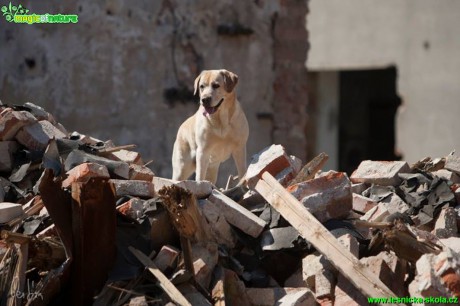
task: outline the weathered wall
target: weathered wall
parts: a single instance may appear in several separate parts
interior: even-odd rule
[[[460,113],[460,57],[458,56],[460,48],[460,37],[457,32],[460,25],[460,2],[453,0],[436,1],[424,0],[389,0],[385,1],[351,0],[347,1],[335,0],[311,0],[309,6],[308,26],[311,47],[307,64],[309,70],[319,70],[365,69],[395,65],[398,72],[398,89],[402,102],[397,119],[397,146],[406,160],[413,162],[426,156],[445,156],[453,149],[460,150],[460,140],[457,126]]]
[[[171,173],[170,158],[174,139],[180,123],[197,110],[197,99],[190,96],[193,89],[193,81],[202,69],[224,68],[239,74],[238,96],[246,112],[251,129],[248,147],[248,157],[275,140],[288,146],[289,150],[305,159],[305,152],[292,143],[292,136],[282,137],[287,128],[274,128],[273,119],[280,122],[296,113],[296,120],[289,125],[296,128],[295,138],[304,146],[305,136],[300,134],[305,120],[299,118],[298,110],[307,103],[301,77],[305,72],[303,65],[306,58],[307,38],[303,22],[307,11],[306,1],[250,1],[174,0],[132,2],[124,0],[101,1],[79,0],[72,3],[57,1],[24,1],[20,3],[33,13],[79,14],[78,24],[36,24],[32,25],[8,23],[2,18],[0,34],[0,98],[3,102],[20,104],[31,101],[46,108],[71,131],[75,130],[103,139],[112,139],[117,145],[135,143],[145,160],[153,159],[152,168],[160,175],[169,177]],[[292,106],[292,88],[302,97],[301,106]],[[290,57],[280,52],[282,48],[301,50],[301,55]],[[241,25],[239,35],[226,35],[234,29],[226,25]],[[295,77],[283,82],[284,75],[294,69]],[[294,11],[299,24],[290,22],[288,14]],[[282,117],[273,116],[273,111],[284,109]],[[233,163],[227,163],[226,170],[233,169]],[[296,37],[286,39],[292,32]],[[220,181],[226,181],[223,174]],[[284,108],[285,103],[291,106]]]

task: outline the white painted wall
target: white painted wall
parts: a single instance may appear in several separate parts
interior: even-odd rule
[[[460,0],[387,0],[383,1],[373,0],[309,0],[310,13],[307,18],[307,25],[311,47],[308,54],[307,67],[310,71],[376,68],[396,65],[398,72],[398,91],[403,101],[397,116],[397,149],[401,151],[405,160],[413,162],[426,156],[438,157],[447,155],[453,148],[460,152]]]

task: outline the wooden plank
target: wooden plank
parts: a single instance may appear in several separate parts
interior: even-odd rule
[[[353,283],[355,287],[369,297],[392,297],[396,296],[386,285],[371,272],[367,269],[342,245],[338,241],[299,201],[288,192],[268,172],[264,172],[261,179],[258,182],[255,188],[292,226],[298,230],[302,237],[306,239],[321,253],[347,278]]]
[[[145,265],[148,269],[158,280],[160,286],[164,291],[171,299],[175,303],[182,306],[191,306],[191,305],[180,292],[169,280],[155,265],[147,256],[140,251],[130,246],[129,249],[143,265]]]
[[[297,175],[289,184],[289,186],[314,178],[315,174],[322,168],[327,161],[328,161],[329,157],[326,153],[323,152],[314,158],[301,169]]]

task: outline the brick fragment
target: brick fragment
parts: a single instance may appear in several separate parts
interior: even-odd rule
[[[30,113],[26,111],[15,111],[10,108],[5,108],[0,114],[0,140],[5,141],[14,139],[14,138],[21,128],[34,123],[38,120]]]
[[[451,154],[446,157],[446,160],[444,168],[451,171],[455,172],[455,173],[460,175],[460,156],[453,154]]]
[[[254,187],[261,176],[267,170],[271,175],[275,176],[285,169],[291,166],[291,162],[290,158],[287,154],[283,146],[279,145],[272,145],[264,149],[260,152],[256,154],[252,157],[246,173],[245,178],[247,183],[249,187]]]
[[[433,172],[431,173],[436,176],[450,181],[454,183],[460,183],[460,175],[459,175],[452,171],[445,169],[441,169]]]
[[[330,171],[323,176],[307,181],[296,184],[288,187],[287,190],[303,204],[321,223],[333,218],[337,219],[346,217],[352,208],[352,201],[351,184],[346,174],[341,172]]]
[[[375,184],[385,186],[392,186],[396,185],[402,181],[398,176],[399,173],[405,173],[410,172],[410,168],[407,162],[401,161],[376,161],[366,160],[361,162],[357,169],[353,172],[350,178],[353,183],[364,183]]]
[[[409,292],[412,297],[441,297],[460,296],[460,254],[448,249],[447,249],[437,255],[433,254],[425,254],[420,257],[416,264],[416,276],[409,286]]]
[[[110,182],[114,185],[117,198],[122,196],[127,195],[143,198],[151,198],[155,196],[155,192],[153,184],[149,182],[137,180],[125,180],[111,179]]]
[[[363,216],[359,219],[366,221],[369,221],[382,222],[386,217],[390,215],[390,214],[386,207],[385,203],[379,203],[377,206],[371,209]]]
[[[24,213],[21,204],[12,203],[6,202],[2,202],[4,203],[0,203],[0,223],[5,223],[10,221],[20,216]]]
[[[158,254],[153,261],[156,266],[163,272],[167,270],[168,268],[173,269],[174,269],[176,262],[177,259],[180,253],[178,249],[174,247],[169,245],[164,245],[161,249]]]
[[[130,164],[129,167],[129,179],[131,180],[135,180],[152,181],[155,175],[153,171],[149,168],[145,166],[141,165],[134,164]]]
[[[353,202],[352,207],[354,211],[364,214],[368,212],[368,211],[378,205],[377,204],[377,203],[371,199],[360,195],[355,193],[353,193]]]
[[[65,188],[69,187],[73,182],[86,182],[89,178],[93,177],[97,177],[110,178],[109,172],[105,166],[99,164],[93,163],[84,163],[75,167],[67,172],[67,177],[62,183],[62,187]]]
[[[123,149],[111,153],[108,157],[111,159],[117,160],[125,162],[129,164],[132,164],[143,165],[143,162],[140,153]]]
[[[410,206],[401,199],[397,194],[393,193],[381,200],[381,203],[384,203],[386,208],[390,214],[398,213],[403,213],[407,212],[410,208]]]
[[[354,237],[350,234],[346,234],[337,238],[340,243],[352,254],[357,258],[359,258],[359,244],[356,238]]]
[[[44,120],[24,127],[16,134],[17,141],[26,147],[31,150],[40,151],[44,151],[48,144],[51,139],[61,139],[67,136],[54,126],[48,121]]]
[[[213,190],[210,196],[209,195],[209,200],[219,207],[225,217],[228,222],[253,237],[258,237],[263,230],[266,224],[266,222],[258,217],[248,210],[242,206],[226,196],[217,190]]]
[[[143,201],[137,198],[133,198],[128,201],[122,204],[117,207],[117,211],[133,219],[136,219],[142,216],[144,211],[143,202]]]

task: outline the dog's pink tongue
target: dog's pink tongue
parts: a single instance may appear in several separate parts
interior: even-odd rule
[[[205,112],[204,110],[203,115],[207,116],[205,115],[207,114],[212,115],[216,111],[215,107],[203,107],[205,108]]]

